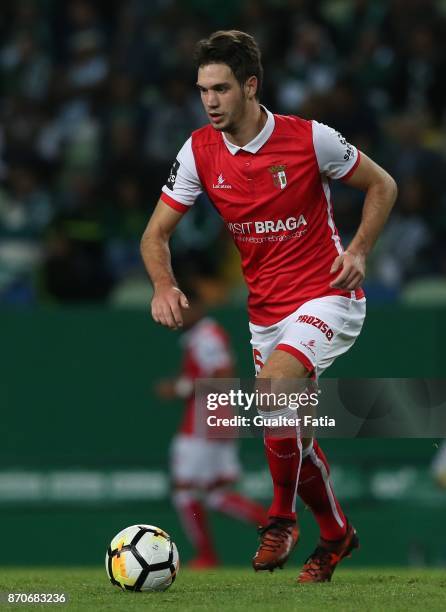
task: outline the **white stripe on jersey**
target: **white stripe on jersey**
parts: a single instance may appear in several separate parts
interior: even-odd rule
[[[332,205],[331,200],[331,193],[328,180],[324,176],[321,176],[323,189],[327,204],[327,222],[330,228],[331,232],[331,237],[335,245],[337,250],[340,255],[344,252],[342,246],[339,235],[337,234],[334,221]]]

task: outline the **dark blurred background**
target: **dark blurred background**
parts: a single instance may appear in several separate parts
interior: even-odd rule
[[[8,526],[4,538],[9,563],[99,563],[111,537],[126,525],[141,522],[159,524],[176,538],[183,560],[191,553],[168,500],[167,448],[181,415],[181,405],[161,406],[152,392],[156,380],[176,372],[179,358],[176,335],[155,326],[149,319],[150,288],[139,255],[139,240],[176,154],[193,129],[205,123],[191,61],[194,43],[219,28],[238,28],[253,34],[261,46],[266,77],[262,101],[272,112],[297,114],[330,124],[387,169],[400,184],[397,205],[369,262],[366,285],[369,313],[363,334],[354,349],[330,370],[330,376],[444,377],[446,278],[445,106],[446,42],[446,1],[424,0],[181,0],[108,0],[2,0],[0,15],[0,322],[1,336],[0,395],[3,431],[0,459],[0,519]],[[435,485],[430,465],[439,445],[435,440],[330,440],[323,443],[333,467],[335,485],[362,538],[363,548],[353,564],[446,564],[446,542],[443,538],[446,493]],[[208,301],[234,341],[241,376],[252,374],[243,285],[237,256],[209,202],[204,198],[183,218],[172,244],[174,267],[186,261],[203,275],[219,279],[207,286]],[[256,545],[255,532],[217,518],[215,527],[224,562],[247,564]],[[267,503],[272,489],[259,442],[243,441],[242,455],[246,469],[241,490]],[[360,220],[362,194],[335,184],[335,218],[346,244]],[[304,535],[298,554],[303,560],[315,544],[316,528],[301,507]]]
[[[425,301],[446,300],[446,197],[443,185],[445,166],[445,138],[446,4],[436,0],[328,0],[256,0],[216,2],[200,0],[130,0],[124,3],[83,0],[3,0],[0,21],[0,304],[32,306],[37,304],[95,302],[114,304],[147,302],[147,288],[138,250],[140,236],[177,152],[190,133],[206,121],[195,88],[196,77],[191,58],[195,42],[218,28],[239,28],[254,34],[261,46],[266,74],[262,102],[274,112],[299,114],[332,125],[391,172],[401,188],[394,214],[370,260],[366,286],[370,301]],[[238,300],[241,282],[237,258],[209,203],[204,199],[184,221],[173,243],[174,259],[194,257],[223,280],[226,295]],[[335,215],[346,243],[356,228],[360,214],[361,194],[338,186],[335,196]]]

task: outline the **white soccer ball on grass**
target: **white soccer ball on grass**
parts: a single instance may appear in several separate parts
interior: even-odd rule
[[[141,524],[128,527],[119,532],[113,539],[107,551],[105,560],[106,570],[111,583],[124,590],[135,591],[163,591],[172,585],[178,572],[179,566],[179,555],[175,544],[167,533],[160,528],[150,525]]]

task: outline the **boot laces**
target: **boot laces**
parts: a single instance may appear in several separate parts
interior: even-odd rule
[[[275,522],[263,527],[259,528],[258,532],[262,539],[260,548],[274,552],[284,543],[285,543],[290,535],[290,526]]]
[[[303,568],[303,572],[307,572],[311,575],[314,576],[318,574],[322,571],[329,569],[338,562],[340,558],[337,554],[322,547],[319,545],[306,561]]]

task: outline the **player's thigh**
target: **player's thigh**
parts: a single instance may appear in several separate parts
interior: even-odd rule
[[[263,368],[266,362],[273,351],[280,333],[280,326],[279,324],[268,327],[264,327],[256,325],[250,324],[251,342],[255,372],[257,376]]]
[[[253,352],[254,367],[256,371],[256,375],[267,378],[284,377],[295,377],[306,376],[305,371],[298,362],[282,352],[277,350],[284,332],[288,324],[294,313],[270,326],[261,326],[250,323],[251,341]]]
[[[307,367],[296,356],[282,350],[273,350],[263,367],[258,374],[258,378],[277,379],[289,379],[304,378],[308,377],[310,373]]]
[[[334,336],[331,342],[327,344],[324,351],[323,351],[317,364],[317,376],[320,376],[326,369],[332,365],[336,358],[344,354],[353,346],[360,334],[365,319],[366,311],[366,303],[365,299],[359,300],[350,300],[342,297],[337,299],[339,303],[340,310],[337,316],[343,321],[342,325]]]
[[[217,483],[231,482],[239,478],[240,468],[236,443],[231,441],[213,440],[180,434],[174,438],[171,447],[171,473],[173,482],[178,486],[192,486],[202,488],[208,488]]]
[[[250,324],[251,340],[253,351],[254,366],[258,378],[268,378],[272,379],[283,378],[305,378],[313,371],[313,365],[299,352],[292,345],[297,343],[297,339],[289,344],[283,344],[283,338],[286,331],[295,318],[296,313],[292,313],[289,316],[273,325],[266,327]]]
[[[238,479],[240,474],[240,465],[238,457],[238,448],[235,442],[228,440],[208,440],[209,448],[208,460],[209,462],[209,472],[210,478],[207,486],[213,486],[217,484],[232,482]]]
[[[203,486],[210,478],[209,452],[208,451],[207,440],[194,436],[179,434],[172,441],[170,451],[170,468],[172,480],[176,485]]]
[[[365,315],[365,300],[357,300],[339,296],[328,296],[308,301],[304,304],[290,317],[281,337],[279,347],[283,350],[294,356],[306,367],[307,371],[318,376],[334,362],[335,358],[343,354],[353,345],[361,330]]]

